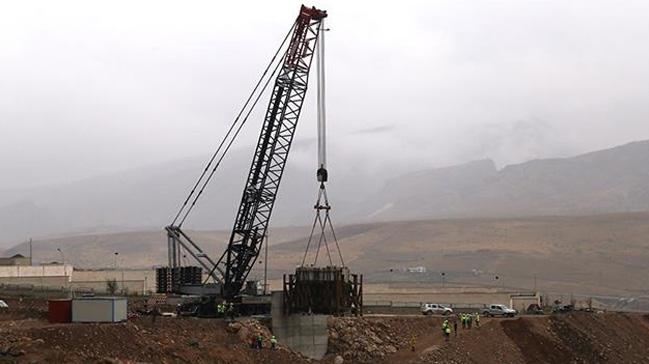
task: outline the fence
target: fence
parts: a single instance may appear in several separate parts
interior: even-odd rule
[[[552,306],[556,300],[564,304],[573,304],[576,309],[581,309],[590,308],[598,310],[622,312],[649,312],[649,296],[632,297],[602,296],[551,293],[543,295],[543,305]],[[411,309],[418,308],[425,303],[431,302],[423,302],[383,300],[364,300],[364,307],[371,309],[383,308],[406,309]],[[488,304],[474,303],[442,303],[440,305],[461,311],[466,310],[474,310],[486,308]]]
[[[379,300],[364,300],[364,306],[375,307],[382,307],[405,308],[419,308],[424,304],[430,302],[423,302],[401,301]],[[487,306],[484,304],[476,304],[454,303],[440,303],[440,305],[451,308],[456,309],[475,309],[484,308]]]
[[[0,283],[0,290],[14,291],[28,294],[39,292],[83,292],[105,294],[109,293],[108,285],[106,281],[77,281],[61,283],[62,282],[40,282],[19,283],[7,282]],[[115,293],[125,294],[148,295],[152,293],[152,287],[147,287],[147,280],[131,280],[119,281],[115,280]]]
[[[73,290],[89,290],[95,292],[108,293],[108,281],[115,281],[115,291],[117,292],[141,294],[151,294],[153,287],[147,287],[147,280],[107,280],[105,281],[71,281],[68,287]]]

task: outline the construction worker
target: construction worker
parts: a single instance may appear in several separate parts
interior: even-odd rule
[[[261,350],[263,346],[263,339],[260,333],[256,337],[256,345],[258,350]]]
[[[453,324],[454,335],[457,337],[458,321],[458,315],[454,315]]]
[[[414,352],[416,351],[416,338],[414,334],[412,336],[411,334],[410,343],[409,341],[411,351]]]
[[[157,316],[161,315],[160,311],[157,305],[155,305],[152,310],[151,313],[151,319],[152,325],[155,324]]]
[[[275,336],[273,336],[275,335],[271,336],[270,342],[271,344],[271,348],[272,350],[276,350],[277,342],[277,340]]]
[[[476,327],[479,328],[480,326],[480,316],[478,312],[476,312],[475,315]]]
[[[449,320],[444,320],[443,324],[442,325],[442,331],[445,338],[445,341],[449,341],[449,339],[451,331],[450,325],[448,321]]]
[[[468,314],[466,315],[467,321],[467,325],[468,329],[471,329],[472,327],[472,322],[473,318],[472,314]]]
[[[466,317],[464,313],[461,313],[460,316],[461,324],[463,329],[467,328],[466,327]]]
[[[232,322],[234,319],[235,313],[233,304],[229,302],[228,302],[226,307],[225,310],[227,314],[227,315],[230,319]]]

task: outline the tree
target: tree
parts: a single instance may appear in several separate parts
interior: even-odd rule
[[[116,279],[107,279],[106,282],[106,289],[109,294],[113,295],[117,292],[118,286]]]

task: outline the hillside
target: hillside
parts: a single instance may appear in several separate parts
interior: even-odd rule
[[[116,233],[99,233],[62,236],[33,241],[32,247],[34,264],[46,263],[54,261],[59,262],[63,259],[79,268],[112,268],[115,263],[114,258],[114,253],[119,252],[118,266],[122,267],[135,268],[149,268],[156,265],[167,264],[167,234],[161,229],[157,231],[136,231]],[[185,230],[211,257],[221,253],[226,246],[229,233],[222,231],[201,231]],[[283,228],[272,231],[271,245],[296,239],[308,233],[307,228]],[[22,243],[5,251],[3,255],[12,255],[17,253],[28,255],[29,249],[28,243]],[[56,250],[61,249],[63,256]]]
[[[531,289],[536,283],[540,289],[568,293],[623,295],[642,295],[649,291],[645,278],[649,273],[649,247],[646,240],[649,235],[649,213],[624,213],[592,216],[465,219],[431,220],[346,225],[338,228],[337,233],[347,265],[364,274],[368,282],[384,282],[403,281],[440,283],[440,272],[445,272],[447,281],[516,287]],[[162,231],[152,232],[129,232],[114,234],[94,234],[39,240],[34,242],[35,262],[60,261],[61,257],[56,249],[61,248],[67,260],[80,267],[112,267],[114,251],[120,251],[120,267],[148,267],[166,262],[166,239]],[[301,262],[305,247],[308,228],[280,228],[270,231],[269,268],[270,278],[277,279]],[[204,248],[213,253],[222,251],[227,235],[222,232],[209,232],[199,231],[190,233]],[[429,271],[425,274],[401,273],[401,268],[423,266]],[[8,250],[5,254],[25,253],[29,250],[25,243]],[[320,262],[327,261],[323,249]],[[310,254],[307,263],[314,259]]]
[[[50,185],[20,189],[0,190],[0,228],[3,232],[0,242],[0,250],[31,237],[101,232],[118,232],[132,230],[156,230],[168,225],[203,169],[207,156],[174,161],[145,168],[113,173],[64,184]],[[231,151],[184,226],[195,229],[230,229],[235,217],[252,152],[246,148]],[[310,143],[297,143],[293,146],[295,157],[288,162],[273,215],[273,223],[277,226],[298,226],[311,224],[313,206],[317,193],[317,186],[314,169],[302,155],[312,147]],[[330,168],[330,200],[340,212],[351,211],[351,207],[366,198],[369,193],[378,189],[387,177],[403,173],[403,168],[397,167],[380,178],[369,178],[374,172],[369,166],[359,167],[360,163],[339,163],[337,167]]]
[[[507,166],[498,171],[492,161],[486,160],[473,162],[462,165],[413,173],[392,179],[379,191],[364,203],[358,214],[381,220],[402,220],[428,218],[549,215],[572,215],[640,211],[646,211],[649,207],[649,151],[649,141],[643,141],[569,158],[536,160],[520,164]]]
[[[333,155],[329,191],[336,218],[346,223],[437,218],[560,215],[575,215],[638,211],[647,211],[649,201],[649,140],[569,158],[539,160],[508,166],[498,171],[491,160],[474,161],[463,165],[406,173],[405,166],[383,165],[378,168],[349,156]],[[139,169],[90,178],[67,184],[42,186],[15,190],[0,190],[0,227],[4,233],[0,245],[5,247],[30,237],[99,232],[117,232],[131,230],[156,230],[168,223],[203,167],[203,158],[192,158]],[[247,150],[235,150],[229,157],[188,221],[188,229],[229,229],[234,217],[250,156]],[[289,162],[273,216],[273,226],[301,226],[310,224],[316,189],[313,172],[305,158],[295,158]],[[308,143],[294,145],[298,157],[304,155],[313,146]]]

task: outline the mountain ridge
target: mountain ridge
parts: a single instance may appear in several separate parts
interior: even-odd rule
[[[381,172],[350,160],[346,163],[332,163],[329,188],[334,220],[347,223],[438,218],[487,217],[550,215],[575,215],[643,211],[649,210],[649,172],[645,166],[649,164],[649,141],[644,140],[565,158],[538,159],[497,168],[492,159],[481,159],[457,165],[406,172],[396,166],[385,166]],[[69,183],[0,191],[0,227],[3,231],[4,246],[33,237],[59,235],[77,231],[112,231],[149,229],[166,225],[183,200],[205,163],[197,158],[185,158],[163,164],[79,180]],[[188,223],[190,228],[200,230],[229,229],[234,217],[249,164],[249,153],[245,150],[237,150],[225,161],[212,189],[207,190]],[[317,193],[313,171],[301,162],[289,161],[273,215],[273,226],[294,226],[309,225],[313,216],[312,205]]]

